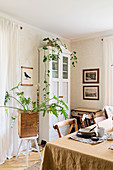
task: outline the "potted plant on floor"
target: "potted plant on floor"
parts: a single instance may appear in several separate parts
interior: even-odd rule
[[[67,115],[66,110],[68,110],[68,107],[63,100],[59,100],[56,96],[54,96],[51,98],[49,98],[48,86],[50,85],[47,81],[47,76],[49,76],[50,72],[50,70],[46,70],[45,68],[45,78],[44,82],[45,86],[43,90],[44,92],[44,99],[38,107],[36,101],[31,101],[30,97],[26,98],[24,94],[24,91],[21,91],[20,87],[20,83],[18,83],[18,85],[12,88],[10,91],[15,91],[15,96],[17,97],[12,96],[7,90],[4,103],[4,106],[0,106],[1,107],[11,108],[16,109],[18,110],[18,128],[19,136],[21,137],[36,136],[37,134],[37,112],[43,112],[43,116],[45,116],[46,113],[51,113],[55,115],[57,118],[59,113],[63,115],[66,120],[68,117],[68,113]],[[47,56],[44,55],[43,58],[43,62],[45,63],[48,61],[54,60],[56,59],[56,55],[54,54],[55,50],[53,49],[57,49],[57,54],[58,58],[61,52],[62,54],[62,49],[58,42],[59,42],[62,44],[61,40],[58,38],[54,39],[46,38],[42,41],[46,41],[47,43],[47,45],[43,46],[43,49],[46,50],[48,49],[48,45],[52,46],[53,47],[52,54],[51,54]],[[72,60],[72,66],[75,67],[75,63],[77,63],[77,61],[76,52],[73,52],[70,59]],[[18,107],[10,106],[6,105],[10,99],[11,99],[15,100],[18,104]],[[13,128],[13,123],[14,123],[17,117],[17,116],[11,117],[12,119],[12,125],[11,125]],[[50,102],[52,103],[48,105],[48,101],[53,100],[53,99],[57,101],[55,102]],[[67,47],[64,44],[65,48]]]

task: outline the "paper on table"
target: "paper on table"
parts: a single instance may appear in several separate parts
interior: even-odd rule
[[[92,144],[97,144],[103,142],[105,142],[103,141],[109,138],[111,134],[107,133],[105,133],[102,138],[101,136],[98,141],[92,141],[92,140],[88,138],[89,139],[83,138],[76,136],[76,134],[73,135],[68,138],[71,139],[85,143]]]

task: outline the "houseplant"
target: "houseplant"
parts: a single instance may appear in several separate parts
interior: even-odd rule
[[[66,109],[68,109],[68,106],[61,100],[59,100],[56,96],[52,96],[54,97],[50,99],[44,96],[44,101],[38,106],[37,107],[36,101],[31,101],[30,97],[28,98],[25,97],[24,92],[25,91],[21,91],[20,87],[20,83],[18,83],[18,85],[14,87],[10,90],[10,92],[6,91],[5,99],[4,104],[4,106],[0,106],[3,107],[10,108],[18,110],[18,122],[19,126],[18,125],[19,136],[22,137],[32,136],[36,136],[37,132],[37,112],[43,112],[43,116],[45,116],[45,113],[53,113],[54,115],[58,117],[58,113],[64,114],[65,120],[68,116],[66,112]],[[11,101],[11,99],[15,100],[18,104],[18,107],[13,106],[9,106],[5,104],[7,104],[10,99]],[[13,127],[13,123],[14,123],[17,117],[17,116],[13,116],[15,117],[10,117],[12,118],[12,122],[11,127]],[[57,103],[52,103],[48,105],[49,104],[47,104],[49,100],[54,100],[52,99],[56,100]],[[12,96],[11,93],[11,91],[15,91],[15,93],[16,97]]]
[[[49,77],[50,73],[50,72],[49,68],[47,71],[46,67],[46,63],[51,61],[52,60],[57,60],[57,57],[59,60],[60,56],[60,53],[62,53],[62,47],[60,46],[62,46],[67,49],[66,45],[62,43],[62,42],[59,38],[53,39],[55,38],[50,39],[49,37],[45,38],[42,40],[47,43],[45,44],[47,45],[43,46],[43,50],[45,51],[44,54],[43,61],[45,64],[45,77],[44,75],[45,79],[44,81],[45,87],[43,88],[44,94],[44,100],[46,100],[47,99],[49,94],[48,87],[50,85],[47,81],[47,77]],[[75,63],[77,63],[77,60],[76,53],[74,50],[70,55],[70,60],[73,62],[71,62],[73,67],[75,67]],[[46,50],[48,50],[48,46],[51,46],[52,47],[52,51],[51,55],[50,52],[47,56],[46,54]],[[64,102],[61,100],[63,102],[64,106],[66,106]],[[57,49],[57,54],[56,52]],[[65,115],[64,116],[66,119]],[[60,43],[61,45],[59,45]]]
[[[20,87],[20,83],[16,86],[11,89],[10,92],[6,91],[5,101],[4,102],[4,106],[0,106],[3,107],[17,109],[19,113],[19,120],[23,119],[22,118],[22,116],[24,120],[26,116],[28,121],[29,118],[28,115],[31,117],[31,121],[35,116],[36,126],[37,124],[37,112],[43,112],[43,116],[45,116],[46,113],[51,113],[58,117],[59,113],[63,115],[66,120],[68,117],[68,113],[67,115],[66,110],[68,110],[68,107],[63,100],[59,100],[56,96],[54,96],[51,98],[49,98],[49,93],[48,88],[50,85],[47,81],[47,75],[49,78],[50,72],[50,70],[46,70],[46,62],[50,62],[52,60],[56,60],[56,56],[55,49],[57,49],[57,55],[59,59],[60,53],[62,53],[62,49],[59,43],[65,47],[66,49],[66,45],[63,45],[60,39],[58,38],[54,39],[46,38],[42,41],[47,42],[47,45],[43,46],[44,51],[46,51],[48,49],[48,45],[52,47],[52,54],[47,55],[49,56],[44,55],[43,57],[43,61],[45,64],[45,68],[44,83],[45,87],[43,88],[44,94],[44,99],[38,107],[36,103],[36,102],[30,100],[32,99],[24,97],[24,91],[21,91]],[[6,105],[10,99],[16,100],[18,104],[18,107],[10,106],[8,106]],[[71,54],[72,66],[75,67],[75,62],[77,63],[76,51]],[[12,127],[15,120],[18,117],[16,116],[12,117],[11,117],[13,121],[12,122]],[[34,130],[38,129],[34,126],[35,125],[30,124],[30,129],[29,127],[30,131],[33,126]],[[10,94],[11,91],[15,91],[16,98]],[[48,104],[48,100],[49,101],[54,99],[57,102],[53,102],[50,104]],[[20,132],[21,132],[21,130],[19,129]],[[21,137],[21,133],[20,133],[20,135]],[[32,120],[31,122],[33,122]]]

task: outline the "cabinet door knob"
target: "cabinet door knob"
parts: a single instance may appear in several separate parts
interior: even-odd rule
[[[63,98],[63,96],[59,96],[59,98]]]

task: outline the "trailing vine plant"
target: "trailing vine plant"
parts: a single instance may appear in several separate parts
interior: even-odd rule
[[[42,40],[47,42],[47,45],[45,46],[43,46],[43,50],[45,51],[48,50],[48,46],[51,46],[52,48],[52,53],[50,53],[47,55],[46,56],[44,51],[44,56],[43,61],[45,64],[45,78],[44,82],[45,86],[43,89],[44,93],[45,91],[44,95],[44,99],[46,100],[48,95],[49,95],[49,91],[47,91],[47,90],[50,85],[47,81],[47,75],[49,78],[50,74],[50,70],[48,70],[50,69],[46,70],[46,64],[49,60],[49,62],[52,60],[56,60],[60,58],[60,54],[62,53],[62,49],[58,42],[60,42],[62,46],[67,49],[66,45],[64,43],[64,46],[62,42],[59,38],[53,39],[55,38],[50,39],[49,37],[47,38],[45,38]],[[75,63],[77,63],[77,60],[76,53],[74,50],[70,55],[70,59],[72,62],[72,66],[75,67]],[[56,52],[55,49],[57,50],[57,54],[54,52]]]
[[[66,50],[67,48],[65,44],[63,45],[62,41],[58,38],[54,39],[55,38],[50,39],[49,37],[45,38],[44,37],[43,41],[46,42],[47,45],[43,46],[44,54],[43,61],[45,64],[45,77],[44,81],[45,87],[43,89],[44,93],[44,97],[45,105],[49,107],[52,112],[56,117],[58,117],[58,112],[59,112],[64,115],[65,119],[69,118],[68,117],[68,113],[67,115],[65,108],[64,110],[65,107],[68,111],[68,107],[63,100],[60,100],[55,96],[52,98],[56,100],[56,102],[51,104],[52,105],[47,105],[47,103],[46,101],[50,100],[49,99],[49,95],[50,91],[49,93],[48,88],[50,85],[48,81],[47,82],[47,77],[51,76],[50,75],[50,70],[48,69],[47,71],[46,66],[47,62],[50,62],[52,60],[56,60],[60,58],[60,54],[62,53],[62,49],[60,45],[59,46],[59,42]],[[70,59],[72,62],[72,66],[75,67],[75,63],[77,63],[77,60],[76,53],[74,50],[70,55]],[[51,46],[52,48],[52,52],[47,55],[46,54],[46,50],[48,50],[48,46]],[[51,112],[47,110],[43,112],[43,116],[45,115],[46,111],[49,112]],[[63,108],[61,105],[61,104],[64,106]],[[57,50],[57,54],[56,52]]]
[[[63,115],[66,120],[68,117],[68,113],[67,115],[66,110],[68,110],[68,106],[66,104],[62,99],[60,100],[55,96],[54,96],[51,98],[49,98],[49,93],[48,88],[50,85],[48,81],[47,82],[47,77],[51,76],[50,75],[50,71],[49,69],[47,70],[46,64],[52,60],[56,60],[60,58],[60,54],[62,53],[62,49],[59,43],[66,48],[66,47],[65,43],[64,46],[59,38],[53,39],[48,38],[44,38],[43,41],[48,43],[46,44],[48,45],[43,46],[44,53],[43,60],[44,64],[45,62],[45,68],[44,85],[43,91],[44,93],[44,99],[38,107],[36,103],[36,101],[31,101],[30,97],[26,98],[23,91],[20,90],[20,83],[16,86],[11,89],[10,92],[6,91],[4,106],[0,106],[1,107],[11,108],[15,109],[20,110],[23,112],[43,112],[43,116],[45,116],[46,113],[53,113],[57,118],[59,114],[59,113]],[[72,62],[72,66],[75,67],[75,63],[77,63],[76,51],[75,53],[75,51],[69,56],[71,56],[70,59]],[[11,99],[15,100],[18,104],[19,105],[18,107],[12,106],[7,106],[7,104],[10,99]],[[44,54],[46,54],[46,50],[48,50],[48,46],[51,46],[52,48],[52,53],[47,55]],[[11,117],[13,121],[12,124],[12,128],[14,123],[17,116],[12,116],[14,117]],[[11,96],[11,91],[15,91],[15,93],[16,97],[15,98],[12,94]],[[53,100],[53,99],[57,102],[51,102],[51,104],[48,104],[48,102]],[[57,50],[57,54],[55,53]],[[7,110],[6,113],[8,114]]]

